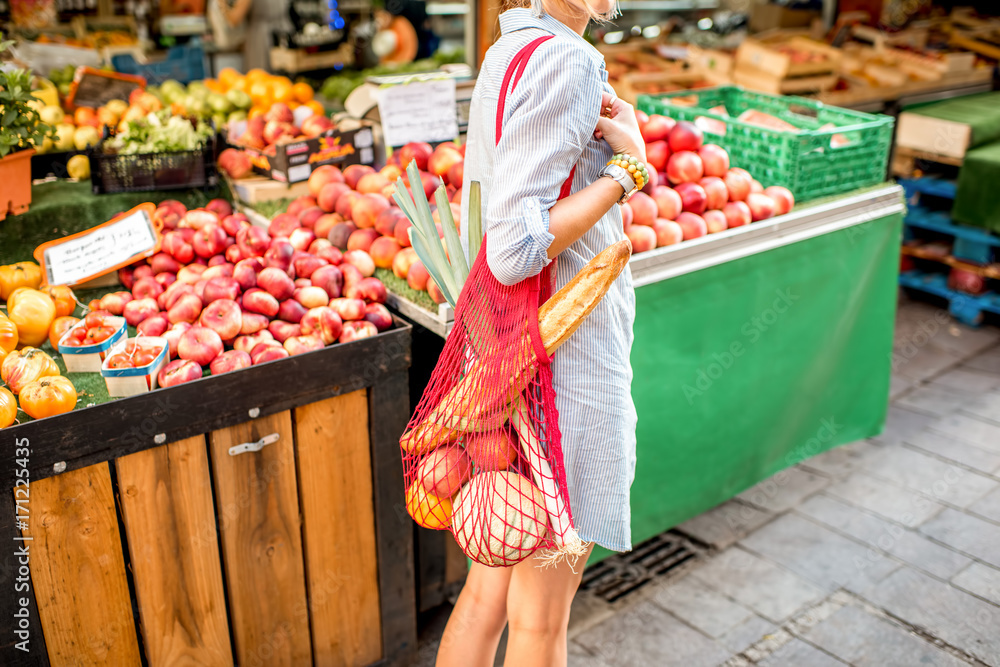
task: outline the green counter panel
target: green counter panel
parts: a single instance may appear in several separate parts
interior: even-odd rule
[[[882,429],[887,411],[902,215],[893,215],[638,288],[632,365],[634,372],[632,391],[638,414],[636,475],[632,490],[632,540],[635,545],[721,503],[776,472],[837,445],[876,435]],[[597,548],[591,563],[610,554]]]

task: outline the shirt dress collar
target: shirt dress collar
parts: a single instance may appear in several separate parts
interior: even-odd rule
[[[537,28],[556,35],[561,35],[570,39],[579,40],[583,45],[586,52],[602,70],[605,64],[604,56],[591,44],[580,35],[558,20],[544,13],[536,18],[528,8],[514,8],[506,11],[499,16],[499,22],[502,36],[512,32],[528,28]]]

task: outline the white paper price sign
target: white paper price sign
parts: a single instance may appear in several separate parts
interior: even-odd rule
[[[146,205],[142,205],[122,217],[81,233],[45,244],[36,249],[35,256],[44,266],[48,285],[75,285],[115,270],[140,258],[151,255],[157,250],[160,240]]]
[[[454,140],[459,134],[456,105],[456,81],[452,78],[414,82],[384,87],[378,90],[378,105],[386,146],[401,146],[410,142],[423,142],[432,143]]]

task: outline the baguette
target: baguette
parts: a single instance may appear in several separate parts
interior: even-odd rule
[[[510,378],[508,388],[502,396],[486,395],[481,385],[486,377],[496,375],[481,364],[476,364],[448,393],[426,419],[413,429],[403,434],[400,443],[404,451],[415,454],[422,454],[458,437],[463,433],[498,428],[503,425],[490,415],[500,409],[508,410],[535,375],[538,365],[529,336],[526,330],[518,352],[510,358],[510,367],[502,375]],[[631,255],[631,246],[628,240],[622,240],[610,246],[596,256],[563,287],[538,309],[539,331],[547,354],[551,355],[582,323],[603,297],[625,267]]]

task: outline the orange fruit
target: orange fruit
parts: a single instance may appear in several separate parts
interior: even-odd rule
[[[97,115],[94,108],[81,106],[76,109],[73,116],[74,123],[78,126],[92,124],[93,121],[97,119]]]
[[[212,92],[219,93],[225,93],[225,88],[219,81],[215,79],[208,78],[203,80],[205,87]]]
[[[312,110],[315,115],[326,115],[326,112],[323,106],[319,101],[313,99],[305,102],[304,106],[305,106]]]
[[[269,109],[268,107],[253,105],[250,109],[247,115],[248,119],[251,119],[257,116],[265,115]]]
[[[275,102],[282,102],[288,104],[296,100],[293,88],[291,85],[286,85],[285,82],[278,81],[273,84],[273,98]]]
[[[243,78],[238,71],[230,67],[226,67],[219,71],[218,78],[219,82],[227,89],[231,89],[239,78]]]
[[[252,84],[248,92],[255,105],[270,107],[274,100],[271,88],[268,84],[259,81]]]
[[[270,77],[270,76],[267,72],[259,68],[255,68],[248,71],[245,77],[252,82],[262,81]]]
[[[292,87],[294,96],[297,101],[304,104],[312,100],[314,96],[314,91],[308,84],[301,82],[293,85]]]

